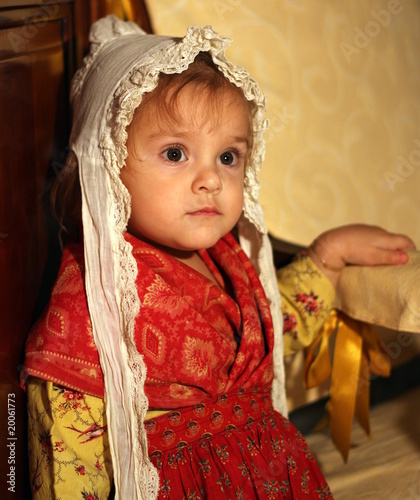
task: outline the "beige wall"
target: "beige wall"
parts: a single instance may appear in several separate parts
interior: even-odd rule
[[[305,245],[323,230],[343,223],[362,222],[381,225],[390,230],[408,233],[420,245],[420,2],[415,0],[210,0],[203,2],[191,0],[147,0],[155,31],[162,34],[183,35],[189,24],[212,24],[219,33],[234,38],[234,43],[227,53],[231,60],[247,68],[266,94],[271,128],[267,134],[267,154],[261,177],[261,199],[265,209],[268,228],[278,238]]]

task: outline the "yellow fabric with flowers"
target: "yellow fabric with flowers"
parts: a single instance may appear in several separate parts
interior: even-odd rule
[[[105,407],[102,399],[58,386],[48,381],[32,378],[27,387],[28,410],[28,440],[30,463],[30,480],[33,499],[58,498],[82,498],[86,500],[107,499],[112,483],[112,467],[106,429]]]

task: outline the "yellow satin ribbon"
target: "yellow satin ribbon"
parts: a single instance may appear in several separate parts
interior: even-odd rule
[[[355,414],[365,432],[370,435],[369,409],[370,391],[370,378],[371,374],[390,376],[390,361],[381,348],[373,326],[355,320],[338,311],[333,310],[324,326],[307,350],[304,375],[304,383],[306,388],[310,388],[320,384],[331,377],[330,399],[327,408],[331,436],[333,441],[347,463],[350,446],[351,431]],[[336,331],[336,335],[332,367],[330,360],[330,338]]]

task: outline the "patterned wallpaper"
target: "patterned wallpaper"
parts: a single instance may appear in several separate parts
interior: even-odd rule
[[[323,230],[346,223],[361,222],[380,225],[388,229],[409,234],[420,248],[420,0],[208,0],[201,2],[190,0],[147,0],[155,31],[160,34],[183,35],[189,24],[211,24],[219,33],[235,39],[227,54],[232,61],[247,68],[267,95],[267,114],[272,126],[266,135],[267,153],[261,176],[261,198],[270,232],[281,239],[305,245]]]

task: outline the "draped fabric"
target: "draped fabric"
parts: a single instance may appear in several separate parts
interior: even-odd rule
[[[149,401],[149,408],[176,408],[202,402],[219,394],[264,384],[269,387],[273,378],[273,329],[268,302],[252,265],[234,238],[229,234],[208,250],[200,251],[200,255],[215,277],[217,284],[190,267],[130,235],[126,234],[126,241],[131,244],[139,271],[135,280],[143,312],[136,318],[135,338],[138,351],[142,354],[148,370],[145,391]],[[30,374],[82,392],[100,397],[104,396],[103,381],[96,348],[94,344],[83,284],[84,270],[82,245],[71,244],[65,249],[60,270],[47,308],[29,336],[26,347],[26,360],[22,375],[22,382]]]

